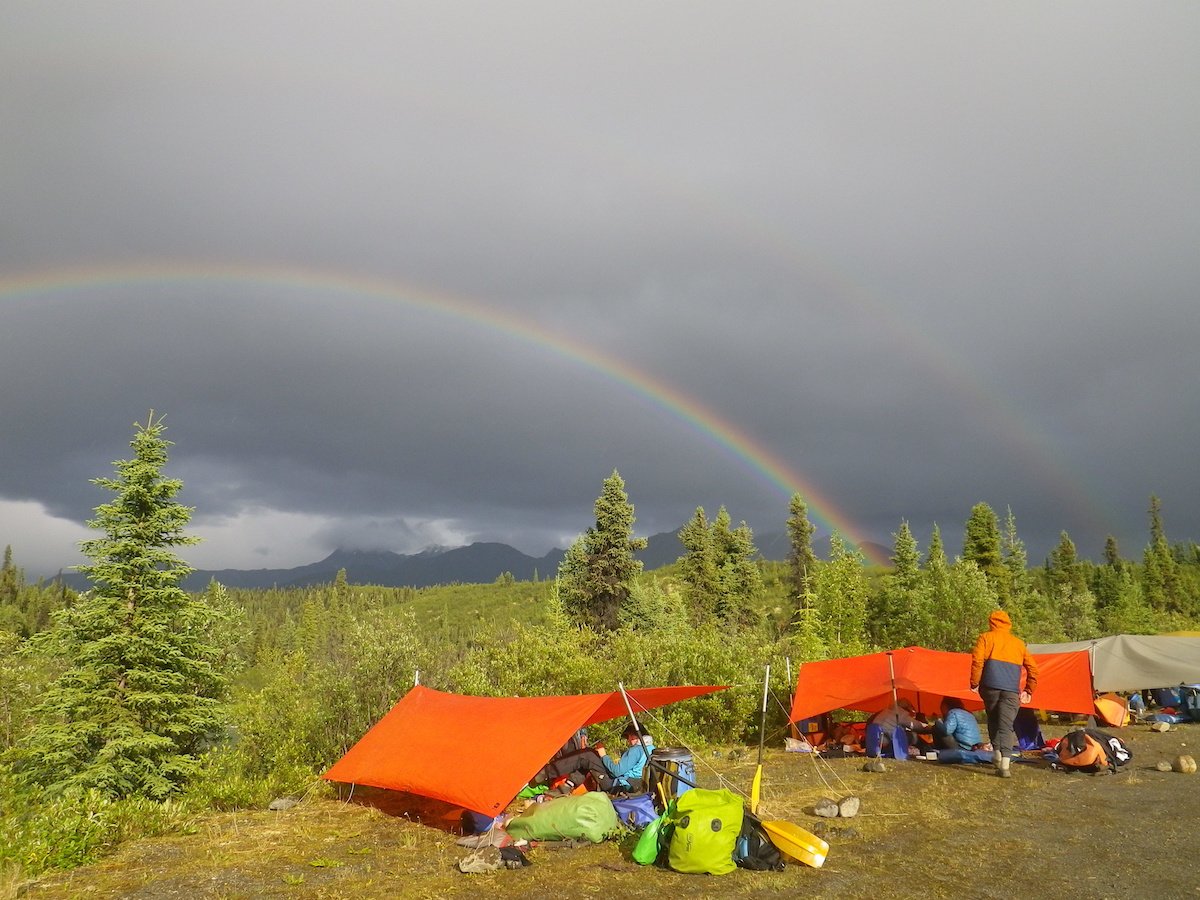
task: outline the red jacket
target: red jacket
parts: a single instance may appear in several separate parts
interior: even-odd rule
[[[1011,618],[1002,610],[995,610],[989,618],[990,630],[980,635],[973,650],[970,680],[972,690],[982,686],[1018,693],[1022,688],[1020,681],[1022,667],[1027,674],[1024,689],[1032,693],[1036,687],[1038,675],[1037,666],[1022,640],[1011,633]]]

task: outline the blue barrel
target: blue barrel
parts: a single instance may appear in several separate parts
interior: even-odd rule
[[[667,798],[678,797],[696,784],[694,761],[691,752],[685,748],[656,748],[652,753],[649,780],[650,791],[656,802],[661,802],[659,787],[660,783]]]

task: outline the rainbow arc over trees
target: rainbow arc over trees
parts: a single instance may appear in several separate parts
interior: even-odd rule
[[[79,295],[98,288],[201,283],[264,286],[372,300],[423,310],[481,327],[555,355],[618,384],[669,413],[781,494],[781,519],[786,515],[787,501],[797,492],[803,497],[813,521],[830,532],[836,532],[852,545],[863,545],[863,552],[873,564],[888,563],[872,551],[861,531],[834,502],[776,452],[704,404],[665,381],[581,341],[550,330],[529,319],[487,306],[482,302],[376,277],[292,266],[167,262],[60,268],[0,277],[0,299],[29,299],[51,295]]]

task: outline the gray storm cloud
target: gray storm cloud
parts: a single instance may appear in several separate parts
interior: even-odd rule
[[[885,544],[904,518],[922,540],[938,522],[952,551],[973,503],[1012,509],[1035,561],[1065,531],[1093,558],[1110,532],[1131,557],[1145,544],[1148,496],[1160,495],[1170,538],[1200,537],[1200,500],[1192,457],[1199,438],[1197,338],[1200,112],[1196,6],[1169,2],[1148,12],[1117,3],[870,7],[757,4],[698,10],[663,4],[356,5],[296,4],[19,4],[4,10],[0,39],[0,382],[5,386],[0,538],[31,573],[71,563],[83,520],[105,496],[88,483],[126,453],[133,423],[152,408],[166,414],[174,469],[209,541],[193,555],[205,567],[301,564],[347,541],[410,552],[432,542],[499,538],[537,554],[588,525],[601,480],[616,467],[626,480],[643,533],[677,528],[698,504],[779,531],[791,489],[821,497],[816,518]]]

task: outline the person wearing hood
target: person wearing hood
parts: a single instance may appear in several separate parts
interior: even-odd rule
[[[653,740],[647,733],[631,722],[624,730],[622,735],[628,746],[615,763],[601,745],[598,750],[606,770],[612,780],[612,786],[604,788],[610,792],[634,790],[641,782],[649,756],[654,750]]]
[[[1012,633],[1011,619],[1005,611],[997,609],[989,616],[989,630],[979,636],[972,652],[970,689],[979,693],[986,709],[988,733],[993,749],[993,760],[999,777],[1011,777],[1010,764],[1015,742],[1014,720],[1021,704],[1030,702],[1038,680],[1037,665],[1023,641]],[[1025,674],[1025,685],[1021,685],[1022,669]]]

